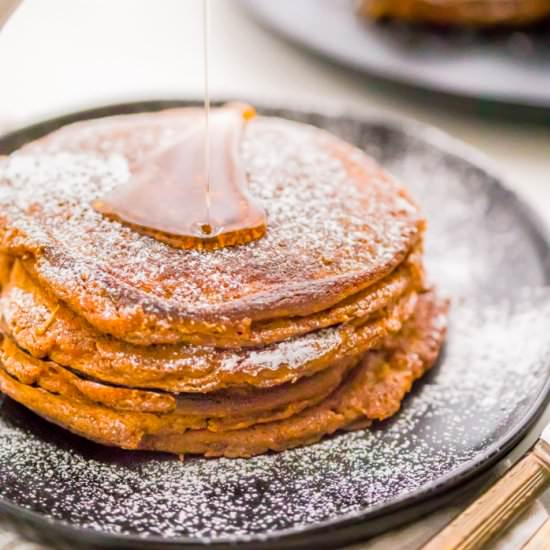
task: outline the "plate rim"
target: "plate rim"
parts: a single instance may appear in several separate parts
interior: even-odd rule
[[[256,548],[273,548],[277,544],[297,542],[304,537],[326,536],[328,531],[340,533],[338,540],[343,541],[346,530],[383,517],[441,497],[478,478],[519,443],[527,434],[550,401],[550,373],[526,413],[507,430],[506,436],[491,444],[473,461],[467,462],[430,484],[412,492],[397,502],[376,505],[367,511],[354,511],[312,524],[278,530],[271,535],[261,534],[209,538],[180,536],[168,539],[159,535],[147,536],[116,534],[76,526],[64,520],[55,519],[16,504],[0,495],[0,510],[18,519],[26,521],[33,525],[55,531],[72,540],[79,539],[89,544],[103,545],[122,544],[128,548],[136,548],[142,545],[191,548],[243,546],[252,545]],[[378,124],[417,139],[444,153],[460,159],[483,171],[492,178],[491,184],[506,192],[514,202],[514,210],[526,223],[531,239],[535,240],[547,274],[550,279],[550,228],[539,213],[519,194],[507,184],[507,179],[488,157],[475,148],[437,128],[400,115],[373,113],[367,109],[342,107],[333,101],[318,101],[308,102],[280,99],[275,101],[253,101],[260,112],[280,109],[330,118],[345,118],[372,125]],[[50,124],[64,125],[70,120],[81,120],[125,112],[143,112],[201,103],[196,99],[171,99],[163,98],[103,104],[82,110],[74,110],[21,127],[0,136],[0,147],[10,141],[20,142],[21,136],[33,133]]]

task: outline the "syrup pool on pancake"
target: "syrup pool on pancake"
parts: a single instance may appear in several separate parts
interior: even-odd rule
[[[255,110],[249,105],[234,103],[210,111],[209,116],[207,141],[210,147],[205,147],[203,117],[199,109],[189,117],[188,127],[176,144],[157,150],[146,156],[125,184],[118,186],[94,204],[95,209],[108,216],[132,225],[135,229],[178,248],[215,248],[246,243],[261,237],[266,232],[266,212],[249,194],[246,174],[239,150],[245,122],[255,116]]]

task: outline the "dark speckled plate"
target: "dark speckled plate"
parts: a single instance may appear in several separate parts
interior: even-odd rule
[[[550,379],[550,343],[547,332],[550,315],[550,291],[543,287],[550,282],[550,248],[543,228],[534,215],[471,150],[435,130],[404,122],[272,107],[261,111],[323,126],[365,148],[407,184],[423,206],[430,223],[426,254],[432,277],[453,300],[449,339],[439,365],[414,388],[397,417],[370,430],[337,435],[310,447],[244,460],[187,458],[183,464],[171,456],[124,452],[95,445],[46,423],[7,398],[0,406],[0,509],[30,535],[75,547],[75,543],[116,548],[189,547],[210,543],[221,546],[237,542],[263,548],[332,547],[380,532],[442,505],[520,441],[547,401]],[[8,153],[25,142],[70,121],[114,113],[158,109],[178,102],[148,102],[87,111],[27,128],[0,139],[0,154]]]
[[[356,16],[355,9],[356,0],[278,0],[274,2],[251,0],[241,0],[261,23],[287,39],[325,58],[385,82],[398,85],[402,93],[404,85],[409,91],[416,92],[419,99],[426,98],[426,90],[433,92],[429,97],[430,101],[437,99],[444,103],[485,114],[514,115],[550,121],[550,22],[525,30],[476,31],[469,29],[440,29],[426,26],[420,27],[395,23],[370,23]]]

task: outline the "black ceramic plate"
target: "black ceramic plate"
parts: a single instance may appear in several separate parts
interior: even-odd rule
[[[260,111],[316,124],[337,133],[366,149],[406,182],[423,206],[430,223],[426,255],[433,279],[453,298],[452,317],[447,346],[439,365],[416,387],[395,419],[375,425],[372,430],[338,435],[306,448],[244,460],[188,458],[182,463],[170,456],[118,451],[92,444],[46,423],[7,398],[0,407],[0,510],[38,536],[67,542],[121,548],[240,543],[267,548],[330,547],[377,533],[426,512],[450,498],[514,446],[536,418],[546,402],[550,380],[550,344],[546,335],[550,314],[550,293],[541,288],[550,281],[550,250],[544,232],[534,216],[470,150],[432,129],[401,122],[271,107]],[[27,128],[0,139],[0,154],[8,153],[26,141],[75,119],[173,106],[175,102],[153,102],[112,107],[80,113]]]
[[[382,79],[443,94],[447,99],[460,98],[485,104],[489,112],[495,107],[494,102],[504,103],[507,109],[498,111],[510,113],[510,107],[515,107],[523,114],[535,111],[540,115],[550,115],[550,24],[522,31],[483,31],[440,29],[425,27],[418,28],[401,24],[375,24],[364,21],[355,14],[355,0],[279,0],[275,2],[242,0],[258,20],[286,38],[340,64]]]

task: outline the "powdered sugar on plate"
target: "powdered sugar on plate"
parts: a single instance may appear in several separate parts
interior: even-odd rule
[[[434,484],[474,459],[497,438],[505,437],[524,414],[549,373],[550,347],[546,329],[550,322],[550,291],[523,292],[519,300],[480,308],[478,303],[455,306],[452,315],[449,341],[441,365],[419,385],[397,417],[370,430],[335,436],[315,445],[278,454],[238,460],[188,458],[182,463],[172,458],[112,450],[86,443],[33,417],[11,402],[4,404],[0,436],[0,483],[2,495],[9,500],[78,526],[109,532],[172,538],[182,536],[211,539],[257,535],[308,526],[356,512],[381,507]]]
[[[159,536],[174,541],[183,536],[203,540],[266,538],[351,517],[365,518],[458,478],[466,472],[474,473],[490,451],[502,447],[530,421],[548,388],[550,373],[550,289],[541,288],[550,281],[548,243],[523,207],[499,185],[496,177],[472,163],[431,143],[431,136],[418,129],[414,134],[380,123],[285,111],[276,113],[318,123],[366,147],[409,186],[425,210],[429,223],[427,253],[432,279],[452,297],[449,338],[440,362],[426,378],[418,383],[395,418],[364,431],[341,434],[305,448],[244,460],[186,458],[183,463],[172,457],[119,451],[94,445],[51,426],[7,399],[2,405],[0,429],[0,495],[8,501],[72,525],[110,534],[131,534],[143,537]]]

